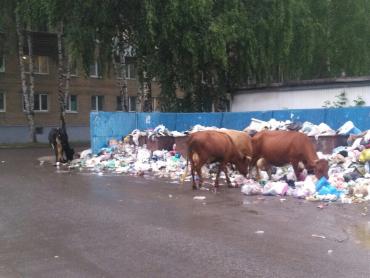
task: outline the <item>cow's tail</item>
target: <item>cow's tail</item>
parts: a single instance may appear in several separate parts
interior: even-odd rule
[[[181,184],[183,184],[187,175],[188,175],[188,168],[190,155],[191,157],[193,154],[192,148],[190,144],[188,143],[187,155],[186,164],[185,168],[180,180],[181,180]]]
[[[189,156],[189,155],[188,153],[187,158],[186,164],[183,174],[182,174],[180,179],[181,183],[182,184],[183,184],[188,173]]]

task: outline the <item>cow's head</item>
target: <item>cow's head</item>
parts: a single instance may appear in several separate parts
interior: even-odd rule
[[[319,179],[323,177],[329,178],[328,176],[329,166],[328,161],[324,159],[320,159],[315,161],[314,173],[317,178]]]
[[[242,175],[246,176],[248,173],[251,160],[251,157],[243,155],[241,155],[239,160],[237,161],[236,166],[238,170]]]

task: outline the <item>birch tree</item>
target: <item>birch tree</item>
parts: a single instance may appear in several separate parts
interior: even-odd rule
[[[18,5],[15,9],[16,26],[16,30],[18,39],[18,57],[20,69],[20,75],[22,87],[22,92],[24,104],[25,111],[27,118],[29,126],[30,134],[30,139],[32,143],[37,141],[35,130],[34,111],[34,85],[33,62],[33,52],[32,39],[29,29],[27,35],[28,61],[29,59],[28,68],[29,74],[27,76],[26,71],[24,47],[24,37],[21,19],[19,12],[20,6]]]

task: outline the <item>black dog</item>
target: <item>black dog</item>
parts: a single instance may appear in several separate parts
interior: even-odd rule
[[[65,130],[61,128],[52,128],[50,131],[48,136],[49,142],[55,152],[56,160],[56,162],[63,162],[61,163],[67,162],[73,160],[74,153],[74,149],[69,146],[68,137],[68,136]],[[63,155],[63,154],[65,154],[65,159]]]

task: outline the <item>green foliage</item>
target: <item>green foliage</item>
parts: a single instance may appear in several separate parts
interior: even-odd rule
[[[369,75],[370,55],[370,16],[370,0],[355,1],[351,0],[207,0],[110,0],[103,1],[91,0],[0,0],[1,8],[14,6],[14,2],[18,3],[25,24],[32,26],[45,26],[45,20],[49,28],[56,28],[59,22],[63,22],[65,38],[75,57],[81,56],[86,70],[97,54],[102,65],[109,65],[111,57],[112,38],[119,34],[126,33],[124,44],[134,46],[141,76],[145,70],[146,76],[155,77],[160,82],[163,111],[208,111],[214,102],[221,103],[227,93],[232,93],[237,87],[254,84],[258,85],[295,80],[338,77],[344,72],[348,75]],[[179,89],[186,92],[185,99],[178,99],[175,92]],[[340,106],[345,105],[342,98],[326,105]]]
[[[346,106],[348,102],[348,97],[347,99],[346,92],[344,91],[342,91],[339,95],[335,96],[335,100],[336,99],[333,103],[333,106],[336,108],[338,108]]]
[[[362,106],[366,105],[366,103],[362,97],[360,96],[357,97],[357,98],[353,100],[355,106]]]

